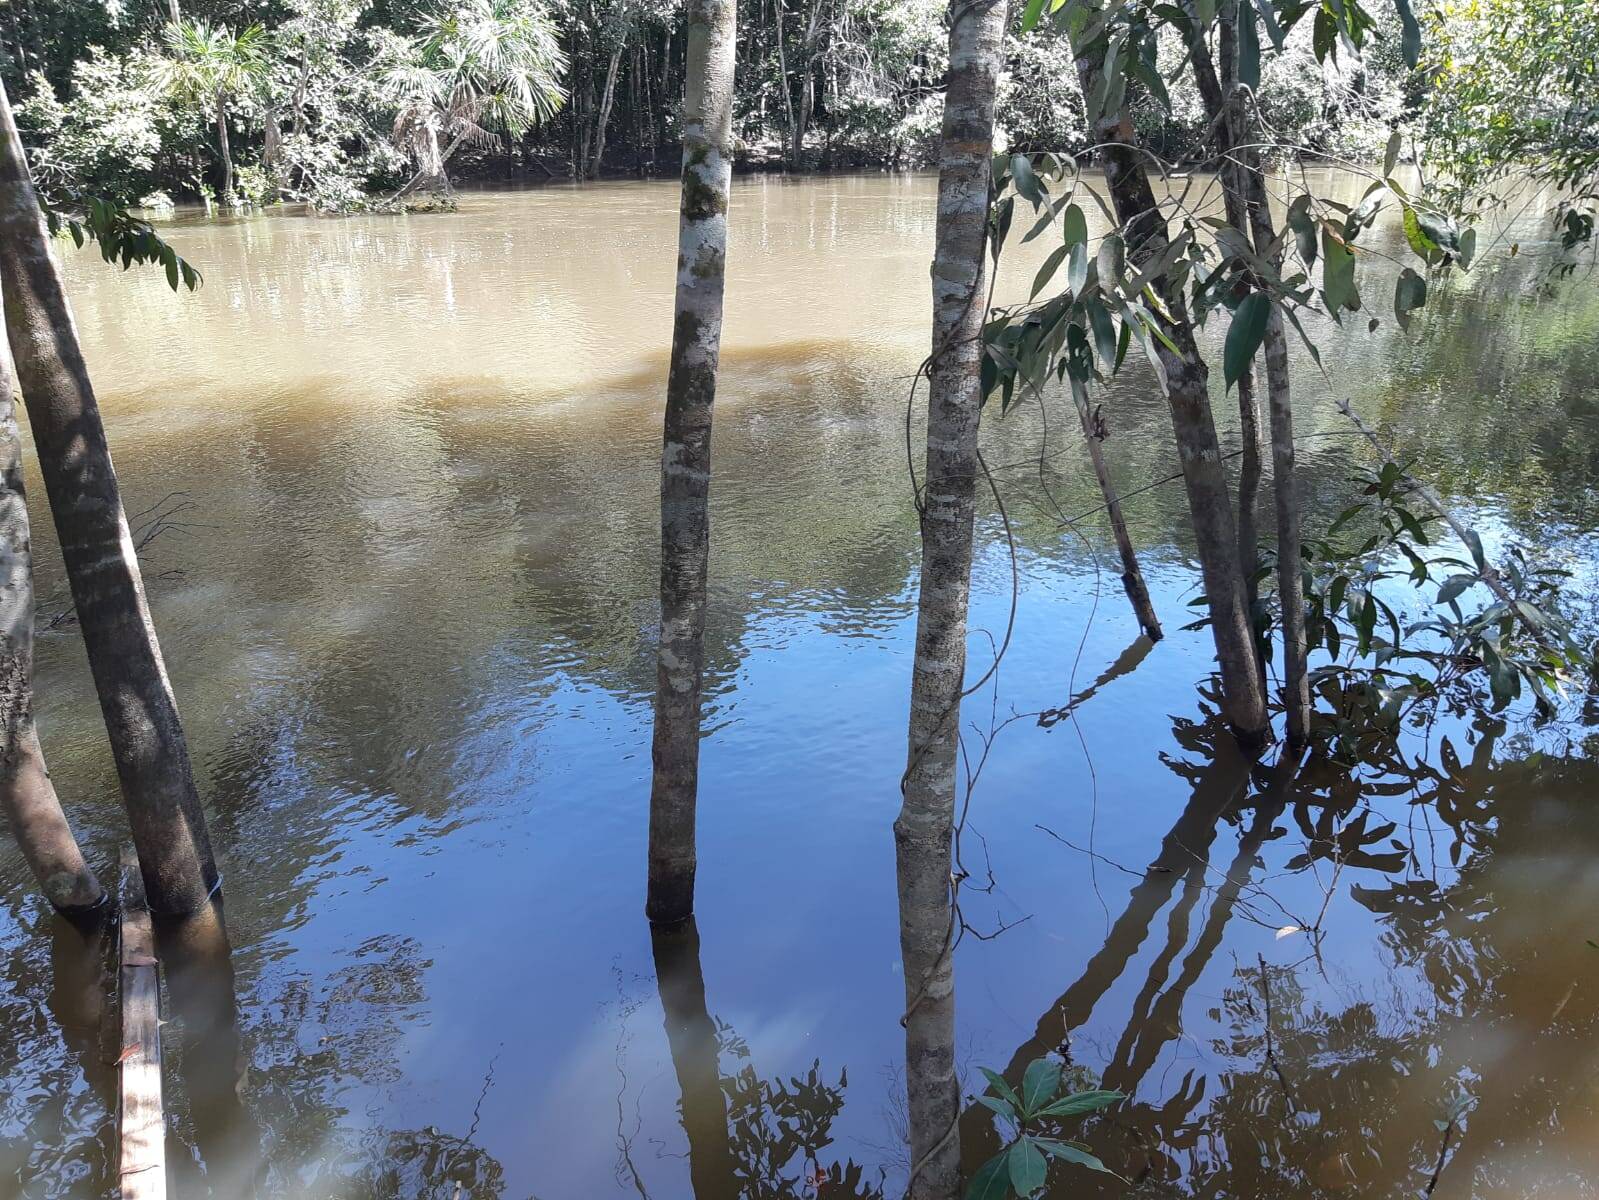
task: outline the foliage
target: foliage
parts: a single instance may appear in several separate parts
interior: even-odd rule
[[[161,265],[170,288],[176,291],[182,286],[195,291],[202,281],[201,273],[176,253],[175,249],[157,234],[148,222],[134,216],[115,202],[99,196],[73,196],[69,201],[43,206],[51,234],[66,233],[80,248],[90,241],[96,242],[106,263],[120,262],[125,271],[134,263]]]
[[[1339,758],[1359,762],[1373,737],[1390,741],[1407,721],[1425,725],[1444,707],[1462,713],[1482,710],[1497,713],[1529,695],[1539,715],[1553,716],[1564,686],[1587,659],[1561,606],[1560,589],[1568,573],[1536,563],[1522,546],[1509,547],[1502,581],[1510,600],[1495,597],[1482,583],[1491,569],[1480,538],[1471,530],[1465,546],[1447,547],[1435,543],[1437,515],[1418,511],[1419,490],[1404,469],[1390,463],[1356,477],[1359,499],[1336,518],[1322,536],[1305,541],[1307,632],[1312,650],[1324,652],[1329,661],[1312,669],[1312,684],[1323,702],[1322,734]],[[1353,529],[1355,541],[1338,540]],[[1422,588],[1435,589],[1429,602]]]
[[[1009,1196],[1030,1197],[1041,1191],[1046,1183],[1050,1158],[1114,1175],[1082,1144],[1059,1137],[1061,1123],[1106,1109],[1124,1098],[1120,1092],[1097,1090],[1071,1093],[1064,1090],[1061,1063],[1049,1057],[1033,1060],[1025,1069],[1019,1093],[1000,1074],[984,1068],[983,1072],[991,1087],[977,1101],[998,1115],[1011,1132],[1005,1148],[978,1168],[968,1185],[967,1200],[1000,1200]]]
[[[458,0],[452,6],[425,15],[418,38],[393,44],[401,51],[384,69],[383,86],[397,109],[393,125],[393,142],[415,161],[419,176],[438,176],[459,145],[492,146],[498,142],[494,129],[515,138],[556,113],[565,99],[559,80],[566,63],[545,8],[528,0]]]
[[[1599,61],[1593,50],[1599,43],[1599,8],[1586,0],[1443,0],[1430,21],[1435,51],[1423,127],[1429,161],[1443,178],[1459,211],[1474,212],[1500,203],[1499,192],[1515,174],[1524,171],[1557,192],[1555,223],[1567,248],[1591,239],[1593,218],[1599,211]]]

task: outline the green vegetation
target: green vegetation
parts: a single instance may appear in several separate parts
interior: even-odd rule
[[[210,0],[158,18],[71,0],[18,12],[0,32],[5,78],[42,182],[158,208],[198,198],[234,206],[296,201],[329,211],[349,210],[405,192],[447,192],[450,178],[585,178],[626,171],[670,174],[681,138],[686,36],[684,8],[674,0]],[[743,1],[734,99],[735,149],[740,167],[834,168],[927,166],[934,158],[947,62],[943,7],[932,0]],[[1390,38],[1376,38],[1371,55],[1326,62],[1304,21],[1262,68],[1261,115],[1284,138],[1322,152],[1356,156],[1376,152],[1411,102],[1414,88]],[[998,137],[1013,149],[1079,153],[1090,146],[1070,39],[1054,29],[1020,37],[1025,15],[1017,9],[1006,49],[1012,63],[997,96]],[[1198,93],[1182,73],[1183,44],[1164,31],[1147,45],[1145,77],[1128,91],[1130,115],[1150,143],[1173,157],[1201,148],[1207,119]]]

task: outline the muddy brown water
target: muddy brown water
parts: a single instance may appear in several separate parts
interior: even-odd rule
[[[876,176],[735,184],[724,382],[718,401],[697,931],[653,941],[642,916],[659,417],[670,328],[676,192],[669,182],[469,194],[457,215],[331,220],[288,214],[173,224],[168,235],[207,278],[195,296],[66,250],[73,299],[135,524],[165,523],[145,552],[150,591],[225,876],[231,959],[203,939],[167,939],[170,1153],[177,1197],[690,1198],[899,1195],[907,1174],[892,823],[903,759],[917,548],[905,468],[905,395],[926,345],[934,180]],[[1019,619],[997,686],[967,708],[978,729],[1077,699],[1074,722],[1015,721],[999,732],[971,802],[964,913],[975,932],[957,950],[959,1057],[967,1080],[1062,1051],[1075,1081],[1127,1092],[1129,1100],[1076,1132],[1123,1180],[1056,1168],[1050,1196],[1422,1196],[1502,1198],[1599,1196],[1599,781],[1584,727],[1446,720],[1411,747],[1424,769],[1313,767],[1291,784],[1236,757],[1199,691],[1211,663],[1206,633],[1181,631],[1197,579],[1176,485],[1150,487],[1128,505],[1168,640],[1139,643],[1098,517],[1092,479],[1058,396],[985,426],[1018,544]],[[1445,287],[1411,332],[1316,326],[1330,382],[1296,353],[1305,489],[1317,521],[1341,509],[1362,456],[1330,400],[1346,394],[1488,537],[1546,544],[1591,595],[1599,469],[1599,294],[1585,278],[1548,290],[1536,260],[1548,226],[1528,211],[1470,278]],[[0,1196],[87,1198],[113,1194],[113,1083],[98,1032],[105,1003],[94,948],[46,912],[9,845],[0,863]],[[114,778],[76,631],[62,623],[39,641],[39,717],[46,752],[76,829],[107,871],[123,836]],[[1136,368],[1105,390],[1113,469],[1127,492],[1174,470],[1169,428],[1149,373]],[[1010,607],[1011,568],[993,506],[981,520],[972,653],[986,658]],[[47,515],[35,498],[42,615],[59,614],[65,592]],[[987,1112],[971,1104],[960,1129],[972,1166],[999,1146]],[[1008,265],[1000,294],[1023,294],[1038,255]]]

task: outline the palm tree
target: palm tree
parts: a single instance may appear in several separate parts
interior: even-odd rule
[[[535,0],[459,0],[450,8],[430,15],[402,58],[384,73],[385,87],[398,108],[393,129],[394,144],[416,163],[416,172],[400,194],[424,186],[448,192],[447,162],[462,144],[497,145],[496,127],[513,139],[558,112],[566,97],[559,81],[568,64],[545,6]]]
[[[177,21],[167,28],[166,39],[171,56],[163,59],[158,79],[163,90],[181,101],[213,110],[223,171],[222,198],[226,203],[234,191],[234,171],[227,125],[229,101],[258,87],[268,72],[268,35],[261,24],[253,24],[236,35],[226,26],[199,21]]]

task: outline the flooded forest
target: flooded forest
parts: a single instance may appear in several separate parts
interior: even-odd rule
[[[0,1200],[1158,1200],[1583,1200],[1599,1190],[1599,783],[1599,8],[1566,0],[12,0],[0,26]]]

